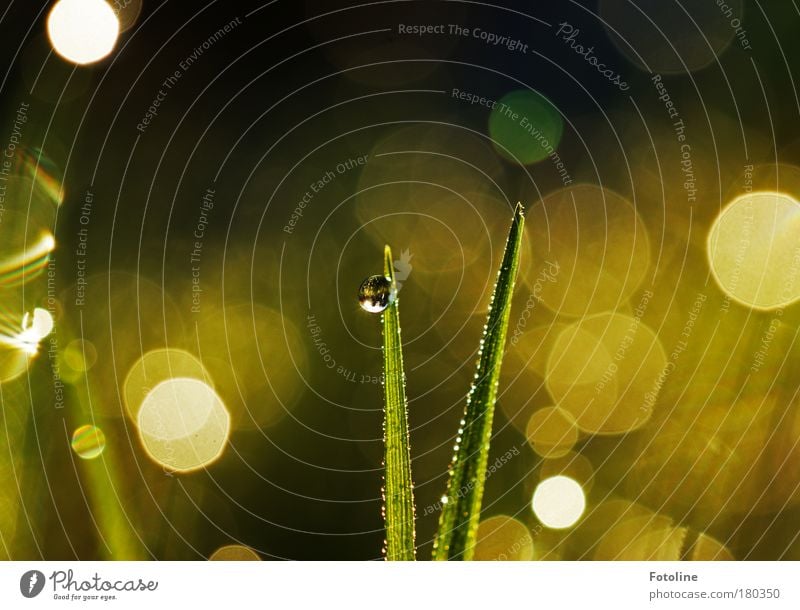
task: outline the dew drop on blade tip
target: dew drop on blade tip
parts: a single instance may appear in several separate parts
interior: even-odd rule
[[[359,305],[366,311],[370,313],[379,313],[383,311],[396,300],[397,292],[396,287],[388,277],[381,275],[373,275],[364,280],[359,288]]]

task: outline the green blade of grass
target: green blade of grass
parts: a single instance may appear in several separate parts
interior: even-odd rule
[[[515,210],[495,288],[478,356],[477,370],[468,396],[464,415],[458,432],[440,519],[438,532],[434,543],[433,560],[469,560],[473,557],[482,501],[495,403],[515,281],[519,264],[524,218],[522,206],[518,204]]]
[[[415,517],[408,427],[407,408],[398,303],[396,298],[385,310],[382,317],[383,333],[384,414],[384,464],[385,468],[384,483],[384,515],[386,532],[385,553],[387,560],[415,560]],[[384,255],[384,273],[394,285],[395,281],[391,249],[387,244]]]

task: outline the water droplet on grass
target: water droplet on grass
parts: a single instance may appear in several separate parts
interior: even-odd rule
[[[363,281],[359,288],[359,305],[366,311],[370,313],[379,313],[383,311],[391,304],[395,301],[397,293],[396,287],[388,277],[381,275],[374,275]]]

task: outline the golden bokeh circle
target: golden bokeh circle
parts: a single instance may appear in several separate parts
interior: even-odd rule
[[[237,429],[252,429],[271,426],[279,422],[295,405],[305,390],[309,369],[309,358],[304,338],[296,324],[287,316],[272,308],[255,303],[235,303],[220,310],[210,309],[198,326],[198,348],[203,365],[213,378],[215,387],[231,413],[233,427]]]
[[[62,357],[64,364],[76,373],[83,373],[91,369],[97,361],[97,351],[93,343],[89,340],[75,339],[68,343],[63,352]]]
[[[201,380],[213,386],[210,375],[201,362],[192,354],[184,350],[173,348],[160,348],[147,353],[136,362],[128,372],[123,385],[123,397],[127,415],[136,423],[139,409],[150,391],[162,382],[174,378],[192,378]]]
[[[551,477],[561,475],[566,476],[574,480],[581,485],[585,492],[589,492],[594,484],[594,479],[595,471],[589,459],[582,455],[573,451],[570,451],[559,457],[548,459],[543,461],[539,470],[539,480],[544,480]]]
[[[551,193],[527,211],[526,230],[537,264],[519,275],[540,303],[562,315],[581,316],[616,309],[630,297],[642,283],[650,264],[650,248],[647,230],[635,208],[627,199],[609,189],[590,184],[579,184]]]
[[[700,533],[691,550],[690,559],[696,561],[733,561],[735,558],[727,546],[717,540],[706,534]]]
[[[741,304],[756,309],[771,310],[788,306],[800,299],[800,242],[796,239],[800,228],[800,202],[785,193],[761,191],[738,196],[725,207],[714,222],[708,234],[707,249],[710,266],[716,282],[725,294]]]
[[[261,559],[255,551],[248,547],[240,545],[225,545],[214,551],[209,558],[209,561],[261,561]]]
[[[187,472],[208,466],[221,456],[227,443],[230,427],[230,416],[222,401],[213,389],[200,380],[188,378],[175,378],[159,383],[149,392],[142,403],[137,415],[138,428],[144,449],[154,461],[170,471]]]
[[[527,561],[533,559],[533,541],[527,526],[518,520],[506,515],[499,515],[482,520],[478,526],[477,538],[473,560],[480,561]]]
[[[528,442],[537,454],[545,458],[555,458],[564,456],[573,448],[578,439],[578,430],[573,417],[570,413],[556,406],[550,406],[536,411],[532,414],[527,424],[526,433]]]
[[[631,516],[618,521],[603,534],[595,550],[594,559],[604,561],[620,560],[637,561],[675,561],[680,559],[687,534],[686,527],[675,527],[671,519],[661,515],[651,513],[638,516]]]
[[[651,417],[653,402],[650,398],[660,390],[659,379],[666,364],[666,356],[658,337],[639,318],[617,313],[607,313],[587,317],[572,324],[559,335],[548,358],[546,384],[555,404],[571,414],[582,431],[595,434],[621,434],[641,427]]]

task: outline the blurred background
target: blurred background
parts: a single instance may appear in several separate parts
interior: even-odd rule
[[[406,364],[420,559],[429,559],[450,457],[513,207],[520,200],[527,209],[525,242],[503,367],[476,558],[508,560],[649,559],[800,559],[800,427],[797,328],[800,317],[800,104],[795,84],[800,16],[794,2],[619,0],[485,4],[460,1],[399,2],[92,0],[10,0],[0,11],[0,308],[0,557],[7,559],[381,559],[382,401],[379,317],[358,307],[358,285],[381,269],[384,243],[393,247]]]

